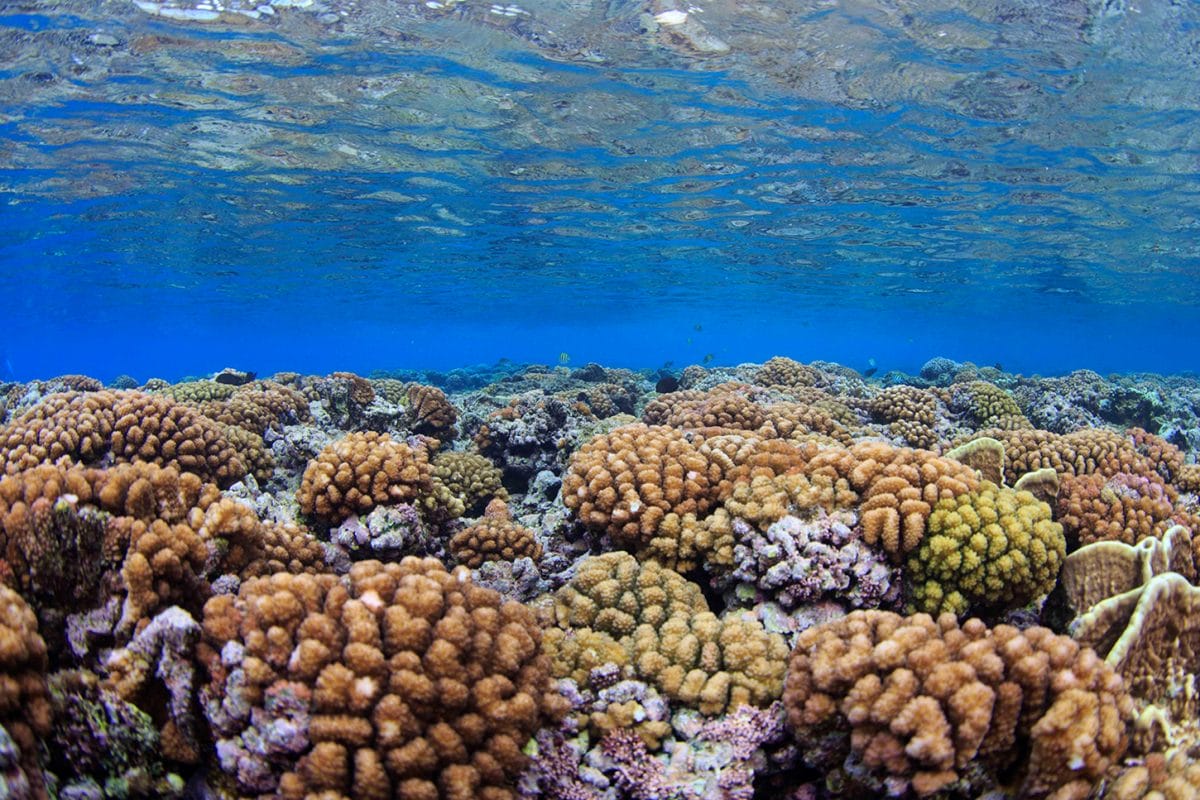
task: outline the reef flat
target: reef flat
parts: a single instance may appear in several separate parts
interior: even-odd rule
[[[564,798],[1184,798],[1199,797],[1197,674],[1199,669],[1200,379],[1190,376],[1069,374],[1046,379],[934,357],[916,374],[865,375],[837,364],[774,357],[765,363],[652,370],[507,364],[451,372],[258,376],[235,370],[178,382],[63,376],[0,387],[0,798]]]

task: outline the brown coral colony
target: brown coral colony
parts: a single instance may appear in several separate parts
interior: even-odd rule
[[[404,376],[246,374],[114,390],[77,374],[6,388],[0,418],[0,797],[217,797],[259,800],[445,800],[823,797],[1200,798],[1200,624],[1199,482],[1185,417],[1118,416],[1133,384],[1080,372],[1048,383],[939,358],[918,376],[872,378],[836,365],[777,357],[761,365],[689,367],[668,380],[623,369],[496,366],[503,376],[426,385]],[[1064,394],[1053,402],[1038,399],[1044,385]],[[1108,390],[1103,415],[1088,403]]]

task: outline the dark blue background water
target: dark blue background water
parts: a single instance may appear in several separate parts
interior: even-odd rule
[[[0,10],[0,82],[0,284],[4,378],[28,379],[67,372],[176,378],[233,365],[259,372],[445,368],[500,359],[641,366],[762,361],[774,354],[914,372],[934,354],[1027,372],[1192,370],[1200,364],[1200,118],[1195,5],[1138,15],[1079,6],[1000,5],[1005,14],[916,5],[901,19],[870,5],[797,9],[777,26],[713,3],[705,23],[733,47],[728,54],[697,55],[667,33],[622,28],[634,12],[575,22],[567,45],[549,36],[569,23],[560,7],[532,10],[525,28],[498,26],[481,9],[433,19],[418,4],[391,6],[391,29],[370,16],[322,30],[309,10],[286,9],[271,21],[172,22],[129,7],[116,16],[79,3],[50,16]],[[392,39],[364,39],[377,30],[395,30]],[[95,30],[118,44],[87,40]]]

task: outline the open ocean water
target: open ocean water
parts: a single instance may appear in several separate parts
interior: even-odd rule
[[[255,6],[247,0],[8,3],[0,7],[0,266],[6,370],[18,380],[66,372],[175,379],[232,364],[259,371],[447,367],[498,360],[555,362],[560,356],[634,367],[762,360],[774,354],[913,372],[934,354],[1041,373],[1194,369],[1197,340],[1200,9],[1191,2],[708,2],[696,6],[627,2],[308,2]]]
[[[1200,1],[1171,0],[0,0],[0,800],[1200,800]]]

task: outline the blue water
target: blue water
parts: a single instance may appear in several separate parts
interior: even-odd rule
[[[531,2],[509,19],[486,3],[462,2],[448,10],[372,0],[201,22],[171,19],[133,5],[68,2],[49,7],[0,6],[0,379],[26,379],[68,372],[174,379],[231,365],[266,373],[449,367],[508,360],[646,366],[762,361],[775,354],[914,372],[934,354],[1027,372],[1195,370],[1200,360],[1200,3],[804,3],[758,6],[721,0],[687,12],[729,50],[704,53],[652,17],[672,4]]]

